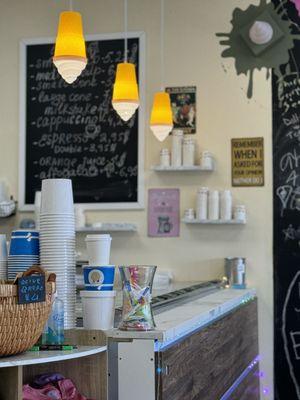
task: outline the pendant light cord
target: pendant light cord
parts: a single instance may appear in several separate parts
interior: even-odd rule
[[[69,10],[72,11],[73,11],[73,0],[69,0]]]
[[[128,57],[127,53],[128,53],[128,15],[128,0],[124,0],[124,62],[127,63]]]
[[[164,91],[164,48],[164,24],[165,21],[163,20],[165,19],[164,14],[165,13],[164,0],[161,0],[161,18],[160,23],[161,45],[160,63],[161,71],[161,91]]]

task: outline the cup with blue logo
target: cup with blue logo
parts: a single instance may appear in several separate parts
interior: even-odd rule
[[[83,268],[84,281],[86,290],[95,291],[113,291],[115,272],[115,265],[104,265],[99,266],[85,265],[81,268]]]

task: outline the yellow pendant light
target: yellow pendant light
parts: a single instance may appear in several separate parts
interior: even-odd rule
[[[124,63],[119,63],[117,66],[115,82],[113,88],[112,105],[118,114],[124,121],[128,121],[133,115],[139,106],[139,94],[137,81],[136,76],[135,65],[127,62],[127,45],[128,47],[127,38],[127,0],[124,0],[124,10],[125,42],[124,59]]]
[[[54,64],[57,68],[58,72],[66,82],[70,84],[74,82],[86,67],[87,61],[85,43],[83,33],[81,13],[72,11],[72,0],[70,4],[71,11],[65,11],[60,14],[58,30],[55,47],[55,50],[53,60]]]
[[[151,129],[159,141],[163,141],[167,138],[173,127],[173,119],[169,93],[164,92],[155,92],[151,115],[150,122]]]
[[[119,115],[124,121],[128,121],[132,116],[135,112],[139,105],[139,97],[137,81],[136,80],[135,65],[131,63],[121,63],[117,65],[116,77],[114,86],[113,90],[113,94],[112,103],[113,107]]]
[[[161,65],[161,91],[155,93],[154,98],[153,105],[151,113],[150,122],[150,127],[153,133],[158,140],[161,141],[165,140],[167,138],[173,127],[173,121],[171,105],[170,98],[169,94],[164,91],[164,30],[164,0],[161,0]]]

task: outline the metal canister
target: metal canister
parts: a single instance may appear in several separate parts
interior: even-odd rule
[[[228,286],[233,288],[242,289],[246,288],[246,259],[241,257],[229,257],[225,258],[225,275],[227,282]]]

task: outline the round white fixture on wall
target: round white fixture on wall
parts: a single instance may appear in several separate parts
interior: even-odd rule
[[[272,27],[268,22],[262,21],[255,21],[251,27],[249,31],[249,36],[252,42],[258,45],[263,45],[268,43],[272,40],[274,32]]]

